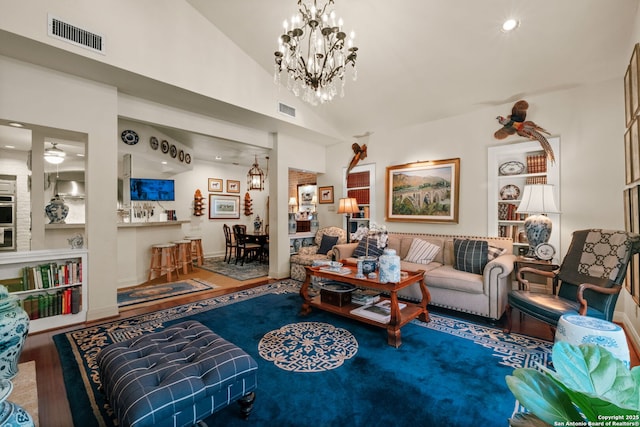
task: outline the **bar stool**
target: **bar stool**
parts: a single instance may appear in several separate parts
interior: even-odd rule
[[[184,274],[188,274],[190,266],[192,272],[194,267],[191,251],[191,241],[185,239],[183,240],[178,240],[173,242],[176,246],[176,253],[175,257],[178,271],[181,267]]]
[[[196,266],[201,266],[203,262],[203,257],[202,240],[200,237],[186,236],[185,239],[191,241],[191,255],[192,259],[196,261]]]
[[[154,272],[159,277],[166,273],[168,281],[172,281],[172,272],[175,272],[177,279],[178,277],[178,272],[175,253],[176,248],[176,244],[170,243],[158,244],[152,245],[152,250],[150,267],[148,281],[155,277]]]

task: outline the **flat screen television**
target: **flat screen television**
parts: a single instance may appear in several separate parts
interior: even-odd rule
[[[175,201],[175,180],[161,179],[130,178],[130,193],[131,201]]]

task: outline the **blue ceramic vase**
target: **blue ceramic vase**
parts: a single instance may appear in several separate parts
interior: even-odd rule
[[[393,249],[385,249],[379,259],[379,279],[380,283],[396,283],[400,282],[401,274],[401,269],[400,258]]]
[[[45,212],[51,224],[65,224],[65,220],[69,212],[69,208],[64,201],[60,196],[56,194],[54,198],[52,198],[49,204],[45,208]]]
[[[0,285],[0,379],[5,379],[9,380],[15,377],[18,372],[18,361],[28,334],[29,319],[27,314],[20,305],[17,297],[9,294],[6,287]]]

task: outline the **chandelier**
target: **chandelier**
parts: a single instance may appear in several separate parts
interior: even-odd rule
[[[260,191],[264,190],[264,184],[267,174],[260,168],[259,164],[257,160],[257,156],[256,154],[254,163],[252,166],[247,175],[247,186],[248,190],[256,190]],[[267,161],[267,172],[268,174],[268,161],[269,157],[266,157]]]
[[[339,85],[340,97],[344,96],[345,72],[347,65],[351,64],[353,68],[353,81],[357,78],[356,60],[358,47],[353,46],[354,31],[352,31],[345,45],[346,34],[343,30],[342,18],[336,18],[335,10],[327,11],[328,6],[333,5],[334,0],[330,0],[321,7],[317,6],[318,0],[298,0],[298,13],[283,22],[284,32],[279,38],[279,49],[275,53],[275,69],[274,80],[276,84],[280,83],[281,72],[286,71],[287,88],[307,102],[313,105],[331,101],[338,92]]]

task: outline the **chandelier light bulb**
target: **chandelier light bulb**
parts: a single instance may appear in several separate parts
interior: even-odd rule
[[[502,27],[502,31],[505,32],[509,32],[515,30],[519,25],[519,21],[515,19],[508,19],[503,23]]]

